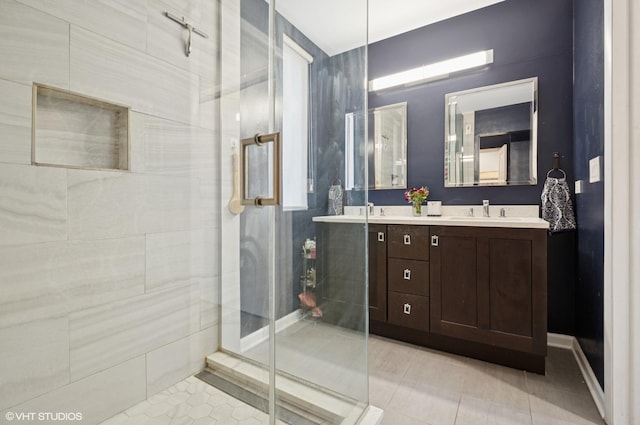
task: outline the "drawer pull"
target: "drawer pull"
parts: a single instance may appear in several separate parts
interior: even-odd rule
[[[385,240],[385,233],[383,232],[378,232],[377,237],[378,242],[384,242]]]
[[[409,269],[405,269],[403,273],[403,276],[404,280],[411,280],[411,270]]]
[[[407,303],[405,303],[403,309],[403,313],[409,315],[411,314],[411,305]]]
[[[431,246],[435,246],[435,247],[439,246],[439,237],[436,235],[432,235],[431,238]]]
[[[411,235],[407,234],[404,234],[404,245],[411,245]]]

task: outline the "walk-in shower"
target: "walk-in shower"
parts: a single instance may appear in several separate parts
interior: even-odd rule
[[[183,397],[180,414],[187,417],[187,388],[205,384],[190,376],[204,370],[207,356],[212,376],[242,390],[275,419],[298,424],[309,422],[355,423],[367,406],[366,238],[364,216],[347,242],[354,254],[340,266],[329,266],[320,226],[312,218],[328,214],[329,187],[340,205],[365,205],[365,191],[344,191],[344,115],[366,110],[366,0],[339,1],[341,10],[329,10],[323,1],[206,0],[92,1],[0,0],[0,294],[0,418],[26,417],[33,413],[81,413],[84,424],[141,423],[137,406]],[[350,27],[356,36],[348,48],[339,49],[327,39],[339,14],[341,28]]]
[[[325,419],[333,423],[356,423],[368,405],[366,270],[366,229],[364,219],[343,243],[351,247],[352,258],[343,258],[341,265],[331,262],[323,244],[323,228],[312,218],[329,214],[329,189],[347,205],[366,205],[366,193],[361,189],[344,192],[345,148],[345,114],[366,111],[366,44],[367,0],[344,1],[343,10],[331,12],[348,14],[352,40],[337,47],[332,39],[332,23],[311,15],[306,1],[222,1],[220,20],[221,209],[221,350],[264,373],[262,393],[272,415],[286,420],[285,410],[300,408],[306,403],[312,413],[322,408],[322,398],[330,397],[340,408],[340,413]],[[244,200],[244,208],[240,214],[235,202],[226,208],[235,190]],[[364,128],[363,124],[356,135],[358,154],[364,152]],[[211,369],[223,368],[213,356],[209,361]],[[233,174],[234,165],[239,169],[240,179],[234,183]],[[363,168],[357,181],[364,181],[366,174]],[[302,382],[311,392],[295,387]],[[305,401],[296,405],[297,397]]]

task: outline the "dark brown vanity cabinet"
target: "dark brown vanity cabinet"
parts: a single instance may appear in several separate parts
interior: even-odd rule
[[[369,224],[368,229],[368,243],[369,249],[368,253],[369,275],[369,283],[368,287],[369,299],[369,319],[381,322],[387,322],[387,225]]]
[[[429,331],[429,230],[428,226],[388,225],[388,255],[387,263],[388,297],[387,303],[388,323],[399,326],[425,331]]]
[[[368,224],[368,264],[363,263],[365,245],[352,243],[364,237],[361,224],[323,223],[318,226],[318,260],[320,299],[324,314],[322,321],[362,331],[365,323],[363,301],[365,287],[362,277],[364,269],[368,265],[368,295],[369,329],[374,334],[538,373],[544,373],[545,367],[547,321],[546,290],[547,231],[541,229],[424,225]]]
[[[432,333],[521,352],[542,355],[546,354],[546,231],[542,229],[531,229],[437,226],[430,226],[430,289],[431,307],[430,316]]]

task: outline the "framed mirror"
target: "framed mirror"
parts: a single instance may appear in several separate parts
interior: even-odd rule
[[[446,94],[445,99],[445,148],[444,175],[445,187],[527,185],[537,185],[537,77]]]
[[[363,176],[365,157],[368,162],[369,184],[369,189],[406,189],[407,161],[407,102],[373,108],[368,111],[368,135],[367,152],[356,151],[353,147],[357,145],[354,135],[357,129],[365,123],[362,114],[347,113],[345,117],[345,163],[346,189],[363,189],[364,183],[356,180],[354,176],[359,175]]]

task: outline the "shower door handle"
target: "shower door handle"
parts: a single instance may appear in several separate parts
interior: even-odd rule
[[[280,140],[280,132],[264,135],[256,134],[253,138],[242,139],[241,160],[241,165],[242,171],[241,175],[242,201],[242,205],[254,205],[260,207],[265,206],[280,205],[281,200],[280,191],[280,151],[281,147]],[[250,162],[258,157],[261,158],[266,156],[266,170],[257,165],[251,166]],[[252,186],[258,186],[266,180],[269,184],[267,189],[267,193],[259,193],[259,189]]]

